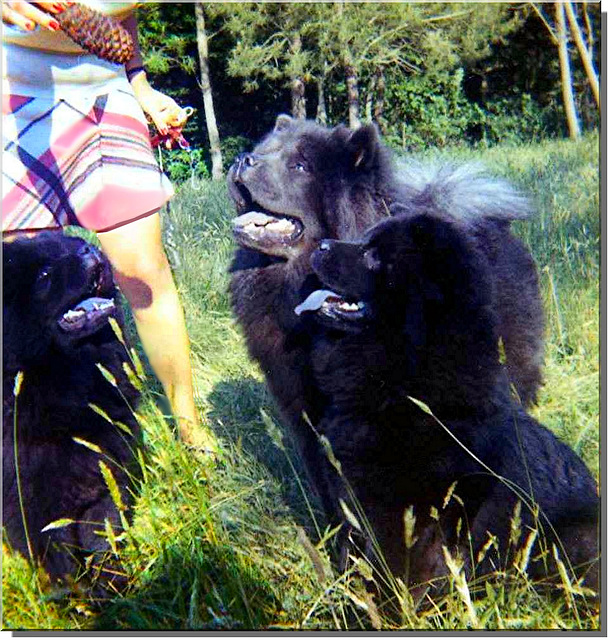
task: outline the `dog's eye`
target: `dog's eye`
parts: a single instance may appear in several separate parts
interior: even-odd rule
[[[377,250],[372,248],[365,251],[363,255],[363,260],[366,268],[372,271],[378,271],[381,267],[381,261],[379,258]]]
[[[35,293],[39,295],[43,295],[47,293],[51,285],[51,277],[52,273],[50,268],[42,268],[39,272],[36,280],[35,287]]]
[[[293,169],[298,172],[307,173],[309,170],[307,165],[303,162],[297,162],[293,165]]]

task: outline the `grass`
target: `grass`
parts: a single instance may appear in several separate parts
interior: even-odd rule
[[[360,562],[342,576],[333,571],[328,557],[333,535],[300,483],[298,457],[278,441],[278,419],[259,370],[248,358],[238,329],[232,318],[227,293],[227,269],[233,249],[230,228],[232,213],[223,184],[183,183],[165,218],[166,242],[184,304],[192,343],[198,401],[204,420],[220,439],[222,452],[216,465],[177,442],[169,424],[157,407],[159,387],[150,381],[141,410],[145,431],[146,456],[142,463],[144,478],[122,555],[131,582],[127,592],[102,603],[92,603],[84,596],[60,597],[45,587],[45,579],[23,559],[3,549],[3,627],[7,629],[168,630],[406,628],[431,630],[472,628],[499,629],[599,629],[598,611],[566,588],[564,594],[540,594],[520,571],[499,572],[489,579],[465,585],[456,565],[450,594],[424,611],[416,610],[396,582],[398,614],[391,619],[364,587],[369,569]],[[532,194],[538,213],[532,220],[515,225],[537,260],[548,320],[545,383],[535,415],[580,454],[599,478],[599,266],[598,137],[590,135],[578,142],[556,141],[510,149],[500,147],[458,155],[482,160]]]

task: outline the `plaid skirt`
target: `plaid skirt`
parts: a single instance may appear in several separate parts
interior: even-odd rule
[[[3,95],[2,158],[2,231],[31,230],[77,225],[96,231],[106,231],[139,218],[160,208],[173,194],[171,183],[158,167],[151,148],[146,120],[133,94],[122,90],[112,90],[107,94],[86,96],[72,96],[57,100],[16,95]]]

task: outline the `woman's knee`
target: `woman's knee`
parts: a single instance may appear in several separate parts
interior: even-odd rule
[[[114,230],[98,234],[103,249],[112,264],[116,282],[128,299],[131,305],[136,308],[143,308],[151,305],[155,296],[172,289],[174,285],[171,270],[162,244],[158,214],[149,220],[135,222]]]

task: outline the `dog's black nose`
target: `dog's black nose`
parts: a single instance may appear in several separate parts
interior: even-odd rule
[[[88,268],[92,268],[103,263],[104,261],[104,257],[101,251],[93,245],[86,243],[81,246],[78,250],[78,256],[84,265]]]
[[[93,258],[98,260],[102,259],[101,251],[94,246],[88,243],[85,243],[79,248],[78,253],[81,258]]]
[[[242,164],[248,167],[251,167],[256,165],[258,161],[256,155],[253,153],[244,153],[241,160]]]
[[[78,254],[81,256],[87,256],[92,251],[93,247],[93,246],[87,243],[85,243],[80,246],[78,250]]]
[[[253,153],[244,152],[238,155],[235,160],[229,172],[229,181],[238,182],[242,182],[242,172],[248,168],[254,166],[258,163],[257,156]]]

